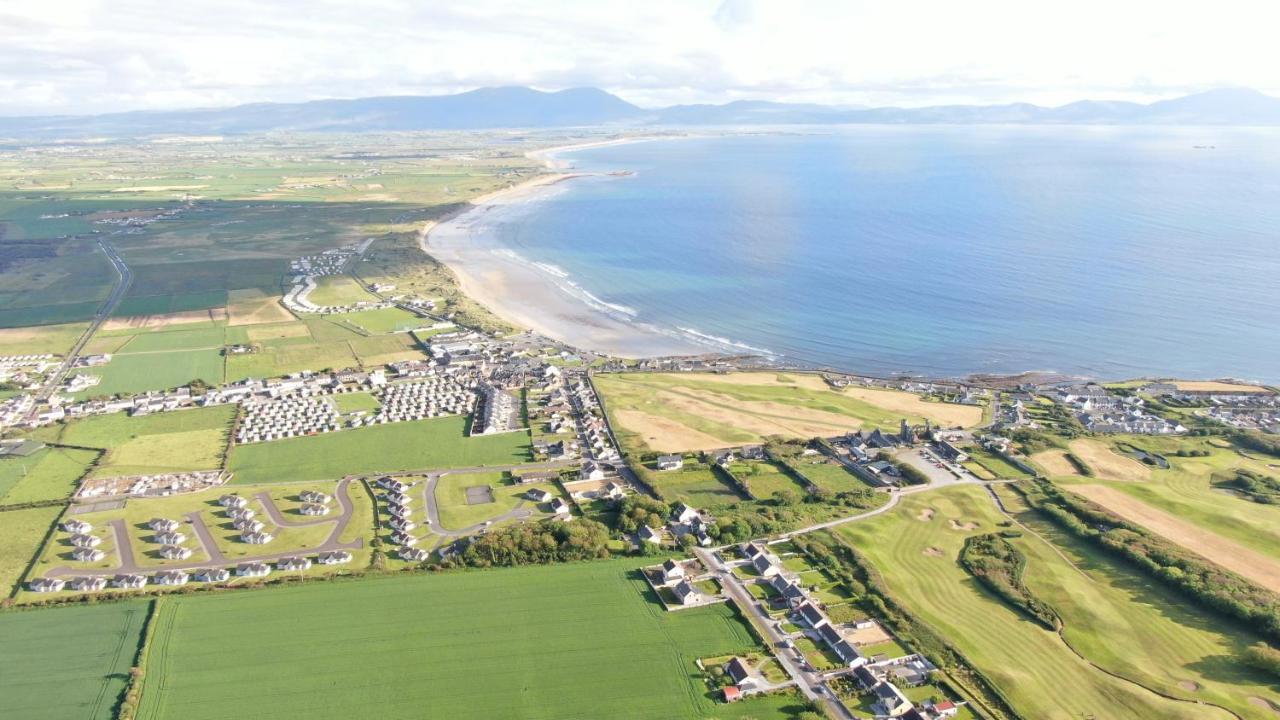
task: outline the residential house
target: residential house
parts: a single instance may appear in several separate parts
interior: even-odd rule
[[[683,456],[674,455],[663,455],[658,457],[656,461],[656,468],[661,471],[667,471],[678,470],[683,467]]]
[[[673,522],[683,524],[687,524],[693,520],[700,517],[699,512],[683,503],[679,503],[673,508],[672,517]]]
[[[754,688],[756,684],[756,680],[751,671],[751,669],[743,659],[735,656],[724,667],[725,673],[730,677],[734,684],[740,688]]]
[[[686,578],[686,572],[683,564],[672,559],[667,559],[662,565],[662,573],[663,579],[666,584],[670,584]]]
[[[72,579],[69,583],[70,589],[81,592],[92,592],[104,590],[107,585],[107,578],[103,576],[87,576]]]
[[[769,580],[769,584],[778,594],[781,599],[790,607],[794,608],[807,600],[806,596],[802,588],[796,583],[789,580],[780,574],[772,576]]]
[[[661,530],[650,527],[646,525],[642,525],[638,533],[640,540],[644,542],[659,544],[663,541],[663,538]]]
[[[603,480],[606,475],[604,470],[598,464],[589,460],[583,464],[579,474],[581,480]]]
[[[148,524],[151,529],[158,533],[169,532],[176,531],[180,526],[179,522],[171,519],[157,518],[153,518]]]
[[[187,584],[190,579],[188,573],[176,569],[174,570],[167,570],[159,572],[154,576],[154,583],[163,586],[179,586]]]
[[[803,622],[812,628],[817,629],[828,624],[828,620],[822,612],[810,602],[803,602],[796,607],[796,612]]]
[[[241,540],[246,543],[256,545],[264,545],[270,543],[274,538],[273,534],[263,531],[245,532],[241,534]]]
[[[248,502],[247,498],[234,494],[229,494],[219,497],[219,504],[225,508],[243,508],[247,506]]]
[[[312,562],[309,558],[300,556],[282,558],[276,562],[277,569],[283,571],[302,571],[310,569]]]
[[[896,718],[904,716],[907,712],[913,709],[913,704],[896,686],[888,682],[882,682],[873,688],[872,692],[875,698],[872,709],[879,715]]]
[[[62,526],[66,532],[74,534],[87,534],[92,531],[93,527],[89,522],[77,519],[73,519],[65,522]]]
[[[318,503],[306,503],[298,510],[302,515],[311,516],[322,516],[326,515],[330,512],[330,508],[326,505]]]
[[[203,569],[195,571],[192,576],[195,581],[202,582],[226,582],[230,577],[230,572],[224,568],[213,568],[209,569]]]
[[[56,578],[38,578],[29,582],[29,589],[33,592],[55,592],[62,591],[66,583],[63,579]]]
[[[159,544],[166,545],[177,545],[183,543],[186,539],[185,534],[174,531],[157,533],[154,537],[154,541]]]
[[[418,538],[406,532],[396,531],[391,534],[390,538],[393,544],[410,547],[415,545],[419,542]]]
[[[327,504],[332,501],[332,497],[324,492],[309,490],[299,493],[299,499],[304,503]]]
[[[571,511],[570,505],[562,498],[556,497],[551,501],[550,508],[555,514],[565,516],[570,515]]]
[[[271,568],[267,563],[254,561],[239,564],[236,568],[235,575],[242,577],[265,577],[271,573]]]
[[[192,549],[180,545],[166,544],[158,551],[162,558],[169,560],[184,560],[192,556]]]
[[[344,564],[349,562],[353,559],[351,553],[343,550],[339,550],[320,553],[317,558],[317,562],[322,565],[331,565]]]
[[[72,557],[76,560],[82,562],[98,562],[105,558],[105,553],[101,550],[95,548],[81,547],[77,547],[72,552]]]
[[[678,601],[683,605],[691,605],[701,602],[703,598],[702,594],[690,583],[688,579],[682,579],[672,589]]]
[[[783,569],[777,559],[768,553],[763,553],[753,558],[751,564],[761,576],[767,578],[782,573]]]
[[[538,503],[542,503],[550,501],[555,496],[550,492],[541,488],[533,488],[525,493],[526,497],[531,500]]]
[[[77,534],[70,537],[70,541],[73,546],[78,547],[92,548],[100,545],[102,541],[99,537],[93,535]]]
[[[115,576],[112,580],[112,585],[117,588],[124,589],[139,589],[145,587],[148,581],[146,576],[139,574],[121,574]]]
[[[408,547],[406,546],[400,549],[398,555],[404,560],[412,562],[420,562],[424,561],[430,556],[430,552],[424,549]]]

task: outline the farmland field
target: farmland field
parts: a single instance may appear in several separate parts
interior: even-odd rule
[[[46,532],[64,509],[59,507],[42,507],[0,512],[0,591],[7,596],[15,584],[19,582],[28,564],[35,559]]]
[[[167,599],[161,605],[138,717],[143,720],[222,718],[237,715],[284,718],[419,717],[478,718],[638,718],[784,717],[792,698],[751,701],[729,709],[713,703],[694,666],[695,658],[744,652],[757,647],[744,623],[725,605],[677,613],[663,613],[634,573],[636,561],[628,560],[493,571],[393,577],[215,596]]]
[[[0,355],[51,354],[65,354],[87,328],[88,323],[69,323],[69,324],[14,328],[0,328]]]
[[[166,390],[185,385],[199,378],[212,386],[223,382],[223,361],[219,349],[205,349],[184,351],[151,352],[136,354],[117,354],[105,365],[80,370],[77,374],[97,375],[102,379],[98,384],[76,394],[80,398],[138,393],[150,390]],[[141,338],[137,338],[126,346],[128,350]]]
[[[147,603],[130,602],[0,614],[0,668],[0,691],[7,717],[88,720],[110,720],[117,700],[125,688],[138,646],[147,610]]]
[[[488,436],[466,437],[466,417],[448,417],[365,427],[320,435],[238,446],[231,453],[228,466],[235,474],[234,483],[282,482],[339,478],[347,474],[390,472],[405,470],[516,464],[530,461],[528,432],[519,432]]]
[[[834,493],[865,489],[867,485],[838,462],[829,458],[821,457],[812,458],[798,457],[791,461],[792,466],[802,475],[819,488]]]
[[[97,453],[88,450],[67,448],[47,448],[27,457],[17,457],[0,460],[0,504],[16,504],[68,498],[75,490],[79,478],[84,475]]]
[[[729,469],[734,476],[748,488],[753,497],[757,499],[769,499],[777,492],[788,491],[802,496],[807,489],[798,482],[794,478],[772,462],[740,462],[732,464]]]
[[[981,420],[982,408],[924,401],[916,395],[898,391],[857,389],[833,390],[815,375],[750,373],[722,375],[686,374],[635,374],[598,376],[594,382],[605,398],[610,414],[622,435],[621,441],[635,448],[666,452],[713,449],[761,441],[764,437],[774,435],[795,438],[838,435],[862,427],[896,428],[902,418],[922,424],[925,418],[948,424],[975,424]]]
[[[188,470],[214,469],[221,466],[226,434],[235,409],[230,406],[217,406],[131,417],[120,414],[90,417],[74,421],[65,425],[42,428],[37,435],[66,444],[108,449],[107,455],[93,472],[97,477]]]
[[[956,561],[966,535],[994,531],[1002,518],[982,488],[960,486],[907,497],[889,514],[843,527],[839,533],[866,554],[882,573],[891,591],[909,608],[960,649],[1007,694],[1015,706],[1028,717],[1065,719],[1091,715],[1098,718],[1228,718],[1226,713],[1192,703],[1167,700],[1128,681],[1107,675],[1078,656],[1054,633],[1034,624],[979,587]],[[1256,685],[1234,686],[1219,664],[1239,663],[1234,657],[1222,658],[1224,650],[1237,651],[1249,638],[1204,616],[1178,598],[1149,591],[1149,583],[1117,566],[1099,563],[1084,570],[1075,569],[1045,543],[1031,536],[1013,540],[1028,557],[1027,584],[1062,611],[1073,646],[1109,670],[1159,685],[1161,692],[1192,700],[1202,697],[1233,698],[1232,709],[1251,717],[1267,717],[1248,705],[1247,697],[1258,692]],[[1122,637],[1143,637],[1143,643],[1124,643],[1124,651],[1095,652],[1098,646]],[[1179,681],[1210,689],[1199,695],[1179,687]],[[952,521],[978,524],[972,531],[957,530]],[[1254,678],[1237,672],[1230,678]]]
[[[358,327],[370,333],[387,333],[413,329],[428,326],[435,321],[425,320],[397,307],[379,309],[347,314],[333,318]]]

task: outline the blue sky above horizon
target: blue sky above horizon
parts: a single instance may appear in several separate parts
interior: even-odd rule
[[[546,89],[601,87],[641,106],[756,99],[852,105],[1030,102],[1053,105],[1084,99],[1150,101],[1222,86],[1246,86],[1280,96],[1280,43],[1274,42],[1280,4],[1256,0],[1218,0],[1211,4],[1181,0],[993,0],[955,1],[779,0],[469,0],[465,4],[396,0],[265,2],[250,0],[5,0],[0,5],[0,89],[5,115],[66,114],[221,106],[250,102],[457,92],[492,85],[525,85]]]

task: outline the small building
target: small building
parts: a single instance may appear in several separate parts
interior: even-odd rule
[[[781,574],[773,575],[769,580],[769,584],[778,594],[781,599],[790,607],[794,608],[807,600],[804,592],[798,584],[787,579]]]
[[[728,685],[723,688],[723,695],[726,703],[732,703],[741,699],[743,694],[740,688],[735,685]]]
[[[248,500],[244,497],[234,494],[229,494],[219,497],[219,503],[222,507],[230,509],[235,508],[243,508],[247,506]]]
[[[236,575],[242,577],[265,577],[271,573],[271,568],[265,562],[247,562],[239,564],[236,568]]]
[[[400,548],[398,554],[404,560],[412,562],[422,562],[429,558],[430,552],[424,549],[418,548],[414,548],[405,546]]]
[[[311,568],[312,562],[309,558],[300,556],[282,558],[276,562],[277,569],[283,571],[304,571]]]
[[[299,493],[299,499],[305,503],[327,504],[332,501],[332,497],[324,492],[310,490]]]
[[[661,531],[643,524],[638,533],[638,537],[642,542],[646,542],[658,544],[662,543],[663,539]]]
[[[398,545],[410,547],[415,546],[419,541],[420,539],[406,532],[396,531],[391,534],[390,538],[392,543]]]
[[[625,492],[623,486],[615,482],[608,482],[601,491],[602,496],[615,501],[623,499],[625,496]]]
[[[117,588],[124,589],[139,589],[145,587],[148,581],[146,575],[136,574],[121,574],[115,576],[112,580],[112,585]]]
[[[186,535],[180,532],[173,531],[157,533],[154,538],[156,543],[164,545],[178,545],[186,541]]]
[[[741,545],[740,550],[744,558],[753,562],[755,558],[766,554],[765,546],[756,542],[749,542]]]
[[[262,522],[254,519],[242,519],[233,520],[233,525],[235,529],[243,533],[254,533],[262,531],[265,526]]]
[[[179,522],[171,519],[159,518],[153,518],[148,524],[153,531],[160,533],[176,531],[180,526]]]
[[[72,552],[72,557],[76,560],[82,562],[97,562],[105,559],[105,553],[101,550],[95,548],[81,547],[77,547]]]
[[[557,515],[569,515],[571,512],[571,507],[563,498],[557,497],[550,502],[550,509]]]
[[[688,579],[682,579],[671,589],[680,603],[687,606],[701,602],[703,598],[702,594],[690,583]]]
[[[38,578],[29,582],[28,586],[31,591],[41,593],[62,591],[65,585],[65,581],[59,578],[54,577],[52,578]]]
[[[416,523],[407,519],[397,518],[390,521],[389,525],[394,529],[403,532],[409,532],[413,530],[417,527]]]
[[[725,665],[724,669],[726,673],[732,680],[734,684],[740,688],[754,687],[756,682],[747,663],[740,658],[735,656]]]
[[[77,534],[70,537],[71,544],[76,547],[92,548],[100,545],[102,541],[99,537],[93,535],[81,534]]]
[[[686,578],[687,574],[683,564],[672,559],[667,559],[662,565],[662,574],[664,582],[668,584],[673,583]]]
[[[587,461],[582,467],[579,474],[581,480],[603,480],[606,476],[604,470],[597,464],[593,461]]]
[[[229,508],[226,512],[227,517],[238,520],[244,519],[245,520],[252,519],[256,516],[256,512],[250,508],[246,507],[240,507],[238,508]]]
[[[73,519],[64,522],[63,527],[66,532],[74,534],[87,534],[92,531],[93,527],[89,522],[77,519]]]
[[[552,493],[544,489],[538,488],[533,488],[525,493],[527,498],[538,503],[549,502],[554,496]]]
[[[335,565],[349,563],[352,559],[351,553],[344,550],[333,551],[320,553],[317,558],[317,562],[322,565]]]
[[[387,496],[387,502],[392,505],[407,506],[413,502],[412,496],[402,493],[389,493]]]
[[[169,560],[185,560],[192,556],[192,549],[179,545],[166,544],[160,549],[159,553],[162,558]]]
[[[224,568],[199,569],[193,573],[192,577],[195,581],[202,582],[226,582],[230,577],[230,572]]]
[[[679,503],[673,508],[672,515],[672,521],[681,524],[687,524],[693,520],[700,517],[700,513],[684,503]]]
[[[682,455],[663,455],[658,457],[656,461],[656,468],[661,471],[672,471],[682,469],[684,461]]]
[[[762,554],[756,556],[751,562],[752,566],[757,570],[762,577],[768,578],[782,573],[782,566],[777,562],[775,558],[768,554]]]
[[[797,615],[810,627],[816,629],[828,624],[828,620],[820,610],[810,602],[802,602],[796,609]]]
[[[108,582],[106,577],[100,576],[86,576],[72,579],[68,584],[71,590],[82,592],[93,592],[100,591],[106,588]]]
[[[187,584],[190,579],[190,575],[180,570],[166,570],[157,573],[153,580],[156,585],[167,586],[179,586]]]
[[[894,684],[887,682],[881,682],[872,689],[875,700],[873,704],[874,711],[879,715],[891,717],[901,717],[914,708],[912,702]]]
[[[302,515],[313,516],[322,516],[326,515],[330,512],[330,508],[326,505],[317,503],[307,503],[302,505],[299,511]]]
[[[270,543],[274,538],[273,534],[263,531],[245,532],[241,534],[241,540],[246,543],[256,545],[264,545]]]

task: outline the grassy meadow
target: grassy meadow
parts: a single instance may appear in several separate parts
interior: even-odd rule
[[[1247,699],[1262,691],[1250,673],[1241,671],[1234,652],[1250,640],[1248,635],[1199,612],[1179,599],[1148,590],[1149,582],[1099,557],[1084,558],[1074,547],[1058,550],[1033,535],[1012,541],[1028,556],[1027,586],[1064,615],[1066,640],[1034,623],[983,589],[958,565],[957,558],[966,535],[996,531],[1002,518],[982,487],[960,486],[906,497],[891,513],[840,528],[839,534],[866,555],[882,573],[891,591],[911,610],[965,653],[1027,717],[1058,718],[1100,717],[1229,718],[1228,712],[1197,704],[1196,700],[1219,701],[1244,717],[1269,717]],[[1187,701],[1169,700],[1128,680],[1107,673],[1116,673]],[[1120,639],[1141,638],[1139,643]]]
[[[129,602],[0,614],[0,668],[0,692],[6,717],[58,720],[112,720],[116,703],[124,691],[138,648],[148,606],[146,602]]]
[[[228,459],[228,468],[235,473],[234,483],[285,482],[339,478],[348,474],[367,474],[412,470],[511,465],[530,461],[529,438],[527,431],[475,437],[466,437],[467,417],[447,417],[366,427],[319,435],[236,446]]]
[[[93,476],[113,476],[176,471],[216,469],[222,465],[228,430],[236,408],[230,406],[214,406],[133,417],[122,414],[105,415],[79,419],[63,425],[48,426],[37,431],[35,437],[70,445],[106,449],[106,454],[93,472]]]
[[[0,512],[0,592],[9,596],[21,580],[28,566],[37,556],[46,533],[64,510],[61,506],[31,508]]]
[[[476,572],[392,577],[204,597],[166,599],[160,609],[138,716],[142,720],[217,718],[244,714],[279,718],[418,717],[481,718],[643,718],[782,717],[797,704],[789,696],[746,702],[731,709],[714,703],[694,664],[695,659],[758,649],[745,624],[726,606],[664,614],[635,573],[633,560]]]
[[[93,451],[73,448],[57,448],[49,447],[27,457],[14,457],[0,460],[0,505],[7,505],[65,499],[75,492],[79,479],[88,471],[89,466],[99,453]]]

